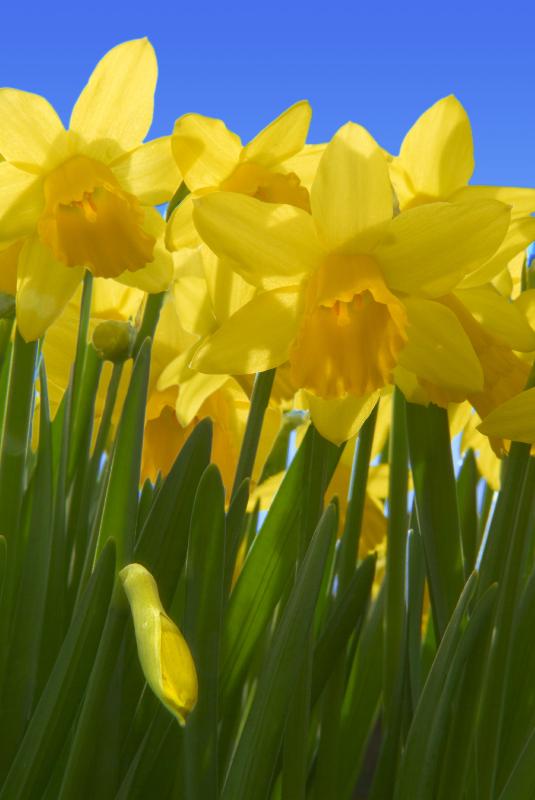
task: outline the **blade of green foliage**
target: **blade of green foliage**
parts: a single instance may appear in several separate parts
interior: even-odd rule
[[[475,457],[473,450],[469,450],[466,454],[457,478],[457,494],[459,509],[465,572],[466,577],[475,567],[478,545],[477,484],[479,479]]]
[[[396,789],[396,800],[415,799],[419,797],[423,772],[423,763],[429,735],[435,719],[436,704],[447,678],[457,646],[462,636],[462,627],[467,610],[476,588],[478,574],[473,573],[466,584],[442,639],[434,662],[419,700],[410,729],[402,762],[400,767],[399,778]]]
[[[535,772],[533,768],[535,757],[535,727],[529,736],[509,777],[506,784],[500,794],[498,800],[532,800],[535,792]]]
[[[202,475],[209,463],[212,437],[212,425],[210,419],[205,419],[197,425],[182,448],[171,470],[156,495],[135,547],[134,557],[137,562],[143,564],[156,578],[162,603],[166,607],[170,606],[186,555],[192,509],[196,491]]]
[[[334,663],[339,655],[343,653],[352,635],[359,630],[360,625],[366,613],[375,574],[376,554],[369,554],[357,568],[345,590],[336,600],[331,613],[325,624],[324,629],[314,648],[312,695],[313,703],[317,700],[328,679]]]
[[[294,690],[294,683],[300,671],[304,646],[311,628],[325,561],[331,538],[336,531],[336,513],[331,505],[326,510],[306,552],[296,582],[274,634],[267,657],[262,670],[251,709],[240,738],[226,778],[222,794],[223,800],[230,800],[238,797],[242,800],[259,799],[267,795],[290,699]]]
[[[186,571],[186,604],[183,628],[195,661],[199,683],[199,700],[189,719],[184,734],[184,797],[189,799],[217,800],[219,787],[217,746],[219,713],[219,657],[222,621],[225,562],[225,494],[218,468],[211,464],[205,471],[198,486],[192,514]]]
[[[250,407],[245,430],[243,437],[231,495],[232,500],[244,481],[251,477],[253,470],[265,412],[268,405],[275,376],[275,369],[256,374],[251,397]]]
[[[117,562],[119,567],[131,562],[133,555],[136,526],[145,412],[150,364],[150,340],[145,340],[139,352],[135,362],[119,425],[113,454],[109,479],[99,532],[98,552],[109,538],[114,538],[117,548]]]
[[[381,592],[372,605],[363,626],[350,668],[340,719],[340,729],[338,743],[340,748],[338,789],[340,798],[350,800],[353,796],[357,779],[360,773],[372,729],[376,719],[382,688],[382,662],[384,646],[383,621],[384,609],[384,592]],[[370,787],[368,783],[363,789],[363,795],[367,797]]]
[[[461,538],[455,479],[453,470],[447,411],[434,405],[427,407],[407,402],[407,417],[410,458],[413,476],[419,527],[425,552],[431,602],[436,629],[440,640],[452,614],[463,587],[463,563]]]
[[[274,499],[264,522],[254,541],[227,605],[222,648],[222,695],[224,704],[240,683],[252,653],[287,585],[292,576],[298,549],[297,531],[300,515],[300,497],[304,481],[308,449],[311,443],[312,428],[307,433]],[[332,445],[328,448],[325,467],[325,481],[330,480],[340,455],[340,449]]]
[[[32,489],[30,522],[20,584],[17,593],[10,638],[9,661],[5,676],[2,707],[5,729],[0,750],[0,765],[4,773],[22,736],[36,699],[40,649],[44,636],[43,625],[48,581],[53,520],[52,454],[48,394],[44,367],[40,369],[40,422],[38,455]]]
[[[22,800],[42,796],[50,775],[51,766],[59,756],[66,743],[66,737],[79,706],[102,632],[103,622],[108,611],[115,571],[115,553],[113,544],[109,543],[103,550],[69,628],[55,664],[26,730],[25,734],[0,793],[1,800]]]

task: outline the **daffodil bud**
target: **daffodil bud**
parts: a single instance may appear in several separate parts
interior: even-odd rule
[[[135,339],[135,328],[128,322],[111,320],[100,323],[95,329],[93,335],[93,345],[101,357],[101,358],[115,363],[124,361],[130,357]]]
[[[185,725],[186,717],[196,705],[198,692],[198,681],[194,662],[187,644],[179,629],[165,612],[161,604],[156,583],[149,571],[140,564],[134,563],[122,569],[119,574],[131,608],[140,663],[148,684],[159,699],[173,714],[181,725]]]

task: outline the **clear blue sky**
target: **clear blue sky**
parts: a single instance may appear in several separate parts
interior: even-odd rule
[[[314,110],[310,141],[324,141],[349,118],[365,125],[384,146],[396,152],[406,129],[429,104],[452,91],[461,99],[471,115],[476,141],[476,182],[535,186],[535,2],[466,0],[371,2],[265,0],[205,2],[201,0],[137,2],[91,0],[87,2],[3,2],[1,16],[0,83],[44,94],[67,120],[72,103],[97,60],[108,48],[126,39],[148,35],[157,50],[160,72],[153,135],[169,132],[177,116],[190,110],[221,117],[246,140],[293,101],[308,97]]]

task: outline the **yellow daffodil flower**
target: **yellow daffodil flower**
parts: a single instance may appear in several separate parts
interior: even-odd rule
[[[250,374],[290,362],[294,384],[332,405],[327,416],[334,419],[341,404],[348,419],[357,417],[364,406],[373,407],[370,398],[391,381],[392,372],[398,363],[423,379],[453,388],[480,392],[484,378],[472,346],[454,313],[435,300],[454,288],[465,275],[475,270],[495,252],[507,231],[510,215],[508,207],[494,199],[455,204],[439,203],[420,206],[393,217],[393,199],[387,160],[377,144],[365,129],[350,122],[340,129],[323,153],[311,190],[311,213],[289,205],[263,203],[254,198],[232,193],[211,194],[196,200],[195,223],[203,239],[217,255],[230,259],[243,278],[261,290],[198,349],[191,366],[206,373]]]
[[[144,566],[134,563],[123,568],[119,574],[130,605],[133,619],[139,659],[146,681],[156,696],[176,718],[181,726],[185,725],[187,717],[197,704],[198,682],[194,661],[188,646],[180,630],[163,609],[155,580]]]
[[[0,132],[0,149],[6,159],[0,165],[0,241],[19,249],[17,264],[17,325],[27,341],[40,337],[72,296],[87,267],[97,277],[111,278],[149,292],[162,291],[170,282],[172,271],[171,257],[163,245],[164,221],[152,206],[169,200],[181,179],[171,153],[169,136],[142,144],[152,121],[157,65],[153,48],[145,38],[119,45],[108,52],[98,64],[73,108],[68,131],[48,101],[37,95],[9,88],[0,89],[0,110],[3,121]]]
[[[522,442],[535,445],[535,388],[530,388],[513,396],[486,416],[478,427],[479,431],[489,437],[500,437],[508,440]]]
[[[304,147],[312,114],[308,102],[302,101],[290,107],[244,146],[238,135],[230,131],[222,121],[196,114],[187,114],[176,121],[172,139],[173,152],[184,181],[191,193],[175,210],[168,225],[167,244],[171,250],[198,245],[199,238],[192,221],[193,204],[195,197],[216,191],[237,192],[252,196],[267,202],[288,203],[305,209],[309,209],[309,193],[307,188],[322,150],[322,145]]]
[[[437,201],[466,202],[483,199],[497,199],[512,207],[511,222],[507,233],[500,246],[487,262],[466,276],[461,285],[465,288],[481,285],[493,279],[517,253],[525,249],[529,243],[535,239],[535,220],[530,215],[535,209],[535,189],[508,187],[468,185],[474,169],[474,152],[471,125],[466,111],[457,99],[451,95],[440,100],[423,113],[404,138],[399,155],[391,159],[390,171],[400,209],[406,209]]]

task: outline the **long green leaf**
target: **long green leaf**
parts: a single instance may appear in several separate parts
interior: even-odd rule
[[[336,515],[334,508],[330,506],[326,510],[309,546],[301,567],[294,587],[273,637],[268,655],[261,673],[252,707],[242,732],[224,784],[221,800],[260,800],[267,795],[295,680],[300,671],[304,646],[310,631],[326,558],[331,539],[335,535]]]

